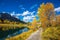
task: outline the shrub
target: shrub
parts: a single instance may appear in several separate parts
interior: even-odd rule
[[[60,40],[60,27],[50,27],[46,29],[42,34],[42,40]]]

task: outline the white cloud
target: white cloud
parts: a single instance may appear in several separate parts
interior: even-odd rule
[[[31,12],[27,11],[24,11],[22,15],[23,16],[30,15],[34,15],[32,14],[36,12],[35,11]]]
[[[24,5],[19,5],[19,8],[23,10],[24,10],[26,9],[22,6]]]
[[[54,11],[59,12],[60,12],[60,7],[56,8],[55,7]]]
[[[28,11],[24,11],[22,15],[22,16],[26,16],[27,15],[31,13]]]
[[[35,14],[35,11],[34,11],[29,14],[33,15],[34,12]]]
[[[7,13],[3,11],[2,13]]]
[[[34,19],[35,16],[33,15],[31,16],[25,16],[23,19],[23,21],[28,22]]]
[[[38,6],[37,5],[36,3],[35,5],[31,6],[30,10],[31,9],[32,9]]]
[[[10,13],[8,12],[2,11],[4,12],[1,13]]]
[[[9,14],[11,14],[11,16],[16,16],[14,17],[19,18],[19,16],[23,16],[23,21],[28,22],[29,22],[29,21],[34,19],[35,15],[34,16],[35,11],[31,12],[27,11],[24,11],[22,14],[13,12]]]
[[[23,15],[19,13],[16,14],[15,12],[11,12],[13,13],[10,13],[10,15],[15,17],[18,18],[19,18],[19,16]]]
[[[25,14],[28,16],[25,16],[23,17],[23,21],[28,22],[34,19],[35,15],[34,16],[35,11],[31,12],[29,12],[29,11]],[[31,15],[29,17],[27,14]]]
[[[17,14],[16,15],[16,16],[20,16],[23,15],[19,13]]]
[[[35,11],[31,12],[27,11],[24,11],[22,14],[18,13],[17,14],[14,12],[10,13],[12,17],[13,16],[25,16],[29,14],[30,15],[34,15],[32,14],[36,12]]]
[[[23,14],[13,12],[9,14],[12,16],[21,16]]]
[[[14,16],[15,14],[15,12],[10,13],[11,16]]]

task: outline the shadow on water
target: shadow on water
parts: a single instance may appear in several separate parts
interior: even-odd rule
[[[0,40],[4,40],[6,38],[10,37],[15,36],[22,33],[23,32],[25,32],[29,30],[29,28],[23,27],[21,28],[11,29],[4,31],[0,28]]]

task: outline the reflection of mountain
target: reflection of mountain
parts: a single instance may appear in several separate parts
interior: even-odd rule
[[[10,29],[5,31],[1,30],[0,31],[0,40],[4,40],[5,38],[15,36],[24,32],[28,31],[29,29],[30,28],[23,27],[22,28]]]
[[[7,13],[0,13],[0,19],[12,21],[17,22],[24,23],[26,23],[14,17]]]

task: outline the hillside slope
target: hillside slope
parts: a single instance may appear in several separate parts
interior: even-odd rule
[[[11,14],[5,13],[0,13],[0,20],[6,20],[15,22],[26,23],[24,22],[19,19],[15,17],[10,15]]]

